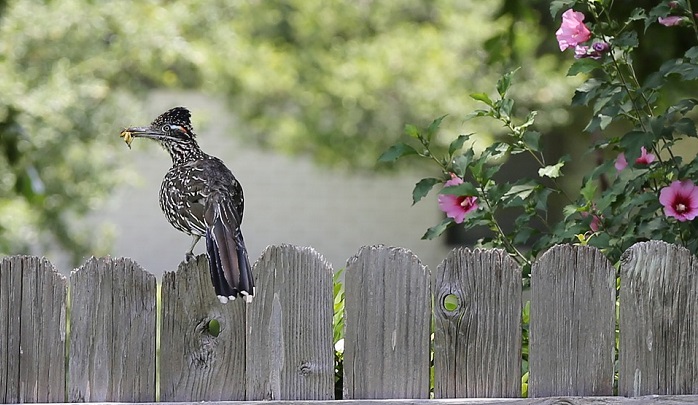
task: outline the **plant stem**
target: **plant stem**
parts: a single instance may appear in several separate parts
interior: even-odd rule
[[[687,5],[687,9],[689,13],[689,18],[691,22],[691,25],[693,29],[697,39],[698,39],[698,25],[696,25],[696,23],[693,10],[692,9],[691,0],[686,1]]]
[[[494,213],[492,206],[485,192],[483,185],[477,182],[477,186],[480,191],[480,197],[484,202],[487,207],[488,211],[492,214],[491,219],[491,223],[493,224],[500,236],[503,244],[504,244],[507,251],[511,254],[515,255],[515,258],[520,265],[531,265],[531,262],[511,243],[505,233],[496,219]]]

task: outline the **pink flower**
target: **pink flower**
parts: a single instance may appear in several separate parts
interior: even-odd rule
[[[683,181],[673,181],[670,186],[662,188],[660,192],[659,202],[664,206],[664,212],[667,217],[673,217],[682,222],[689,220],[693,220],[698,214],[698,189],[691,180],[685,180]]]
[[[668,27],[680,25],[683,20],[684,19],[680,16],[670,16],[666,17],[660,17],[658,18],[658,22],[662,25]]]
[[[635,163],[638,164],[643,164],[647,165],[651,163],[655,160],[655,155],[649,153],[648,154],[646,149],[643,145],[643,147],[641,147],[641,156],[636,159]]]
[[[575,58],[578,59],[583,58],[588,56],[589,50],[589,46],[580,45],[576,45],[574,49],[575,51]]]
[[[647,152],[646,148],[643,146],[641,149],[641,156],[636,159],[635,162],[637,164],[642,164],[647,165],[655,161],[656,156],[652,154]],[[617,157],[614,165],[617,171],[621,171],[627,167],[627,161],[624,154],[622,153],[617,156]]]
[[[593,50],[599,54],[607,53],[610,49],[610,44],[606,42],[602,41],[598,42],[594,42],[592,46]]]
[[[628,164],[624,154],[620,153],[617,157],[614,166],[615,167],[617,171],[621,171],[625,169],[626,168]]]
[[[595,42],[592,46],[582,45],[576,45],[574,49],[575,51],[575,59],[585,58],[600,59],[604,54],[610,50],[610,45],[605,42]]]
[[[602,223],[601,218],[600,216],[584,211],[586,212],[581,212],[582,217],[586,219],[589,215],[593,215],[589,226],[592,232],[598,232],[601,227]]]
[[[438,197],[438,203],[439,207],[449,218],[453,218],[456,223],[462,223],[466,215],[478,208],[477,202],[477,197],[473,196],[463,196],[440,194]],[[452,173],[452,178],[445,183],[445,187],[457,185],[463,183],[462,179],[453,174]]]
[[[591,33],[588,28],[584,25],[583,21],[585,17],[583,13],[569,9],[562,14],[562,22],[560,27],[556,32],[556,36],[561,51],[571,47],[575,47],[580,43],[587,41],[591,38]]]

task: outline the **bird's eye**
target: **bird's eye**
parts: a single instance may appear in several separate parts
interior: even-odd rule
[[[162,130],[164,132],[170,132],[171,128],[170,125],[166,124],[167,125],[163,125]]]

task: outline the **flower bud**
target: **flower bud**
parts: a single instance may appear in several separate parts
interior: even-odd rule
[[[610,49],[610,45],[606,42],[601,41],[603,42],[595,42],[592,46],[593,50],[600,54],[608,52]]]

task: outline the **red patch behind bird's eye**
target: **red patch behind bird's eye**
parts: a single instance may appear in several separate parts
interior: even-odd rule
[[[170,125],[170,130],[174,132],[180,133],[184,135],[191,135],[189,130],[185,127],[178,125]]]

